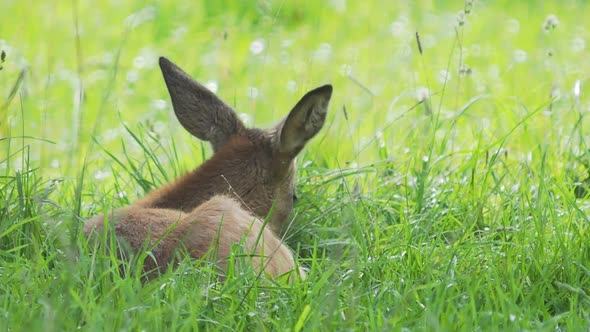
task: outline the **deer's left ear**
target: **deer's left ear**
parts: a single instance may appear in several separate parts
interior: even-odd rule
[[[182,126],[194,136],[202,140],[208,141],[213,145],[214,150],[218,150],[232,135],[236,133],[244,127],[233,109],[216,96],[214,93],[194,80],[186,73],[168,59],[161,57],[159,62],[171,99],[175,113]]]
[[[303,96],[280,125],[279,136],[279,152],[286,154],[293,158],[298,154],[308,141],[320,131],[324,124],[333,89],[331,85],[325,85],[309,92]]]

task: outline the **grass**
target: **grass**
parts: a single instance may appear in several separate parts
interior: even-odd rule
[[[34,330],[440,330],[587,330],[590,325],[590,256],[587,188],[590,164],[586,117],[590,108],[587,51],[588,32],[583,25],[590,9],[585,2],[480,1],[348,2],[231,1],[199,2],[178,0],[174,3],[149,1],[109,2],[72,1],[47,4],[6,1],[0,2],[0,49],[7,53],[0,72],[0,329],[9,331]],[[305,91],[330,81],[335,87],[328,123],[299,159],[298,203],[287,242],[298,251],[301,263],[310,269],[309,279],[291,284],[260,279],[247,271],[220,282],[213,271],[189,259],[155,280],[142,283],[137,262],[122,263],[87,243],[81,232],[85,218],[129,203],[199,164],[211,154],[209,147],[189,137],[175,120],[155,58],[166,55],[235,106],[249,124],[268,125],[282,117]]]

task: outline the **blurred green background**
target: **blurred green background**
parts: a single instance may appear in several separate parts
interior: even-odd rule
[[[170,105],[157,63],[158,55],[170,58],[201,82],[213,86],[220,96],[235,107],[251,124],[268,125],[282,117],[306,90],[328,82],[336,86],[329,123],[322,149],[330,154],[311,152],[333,167],[335,163],[376,161],[379,145],[362,150],[377,132],[392,154],[397,155],[422,137],[428,111],[420,108],[404,114],[425,95],[432,95],[431,107],[442,121],[458,121],[449,136],[454,149],[470,149],[480,135],[491,142],[507,133],[529,110],[547,105],[556,96],[551,113],[535,117],[525,138],[515,135],[509,146],[517,151],[528,152],[532,145],[560,141],[559,129],[566,129],[578,116],[569,112],[574,102],[573,89],[576,80],[582,81],[579,108],[588,109],[586,84],[588,68],[586,43],[588,32],[583,23],[588,10],[581,1],[439,1],[332,1],[185,1],[163,2],[135,1],[61,1],[51,2],[3,1],[0,10],[0,47],[8,54],[0,75],[0,88],[6,100],[22,69],[26,71],[16,97],[2,108],[0,130],[1,136],[25,134],[52,141],[57,144],[32,144],[32,159],[44,167],[64,169],[64,161],[74,153],[75,165],[90,152],[90,158],[104,159],[89,149],[92,136],[107,145],[124,133],[122,124],[146,123],[167,139],[171,129],[182,142],[180,152],[194,151],[184,146],[190,140],[171,115]],[[459,117],[460,110],[473,98],[484,98]],[[422,55],[418,51],[415,33],[420,35]],[[556,26],[544,26],[554,18]]]

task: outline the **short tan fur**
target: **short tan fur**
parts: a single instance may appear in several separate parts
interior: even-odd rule
[[[208,253],[215,253],[219,268],[226,270],[232,245],[241,243],[245,252],[251,254],[251,262],[259,273],[263,271],[272,278],[295,270],[296,265],[292,251],[282,241],[281,236],[294,201],[294,159],[304,146],[323,126],[332,92],[329,84],[306,93],[285,118],[272,128],[264,130],[245,127],[232,108],[166,58],[161,57],[159,62],[172,102],[176,116],[184,128],[197,138],[210,142],[214,151],[213,156],[199,167],[170,184],[152,192],[132,205],[110,213],[108,220],[113,224],[117,239],[136,253],[147,243],[154,245],[151,257],[145,258],[144,272],[164,271],[172,261],[178,249],[185,249],[193,258],[202,258]],[[104,214],[88,219],[85,228],[86,236],[94,239],[103,234]],[[299,273],[302,277],[306,274],[300,269]]]

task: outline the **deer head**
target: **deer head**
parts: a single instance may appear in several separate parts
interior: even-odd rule
[[[214,196],[220,194],[231,194],[239,200],[243,207],[263,219],[269,217],[271,229],[277,233],[282,231],[284,223],[293,207],[295,196],[294,188],[295,158],[309,140],[317,134],[324,124],[332,91],[332,85],[326,85],[308,92],[298,101],[285,118],[269,129],[246,128],[232,108],[166,58],[161,57],[159,62],[171,99],[175,114],[182,126],[195,137],[210,142],[214,152],[213,156],[198,168],[175,182],[151,193],[136,204],[146,207],[174,209],[189,212]]]

